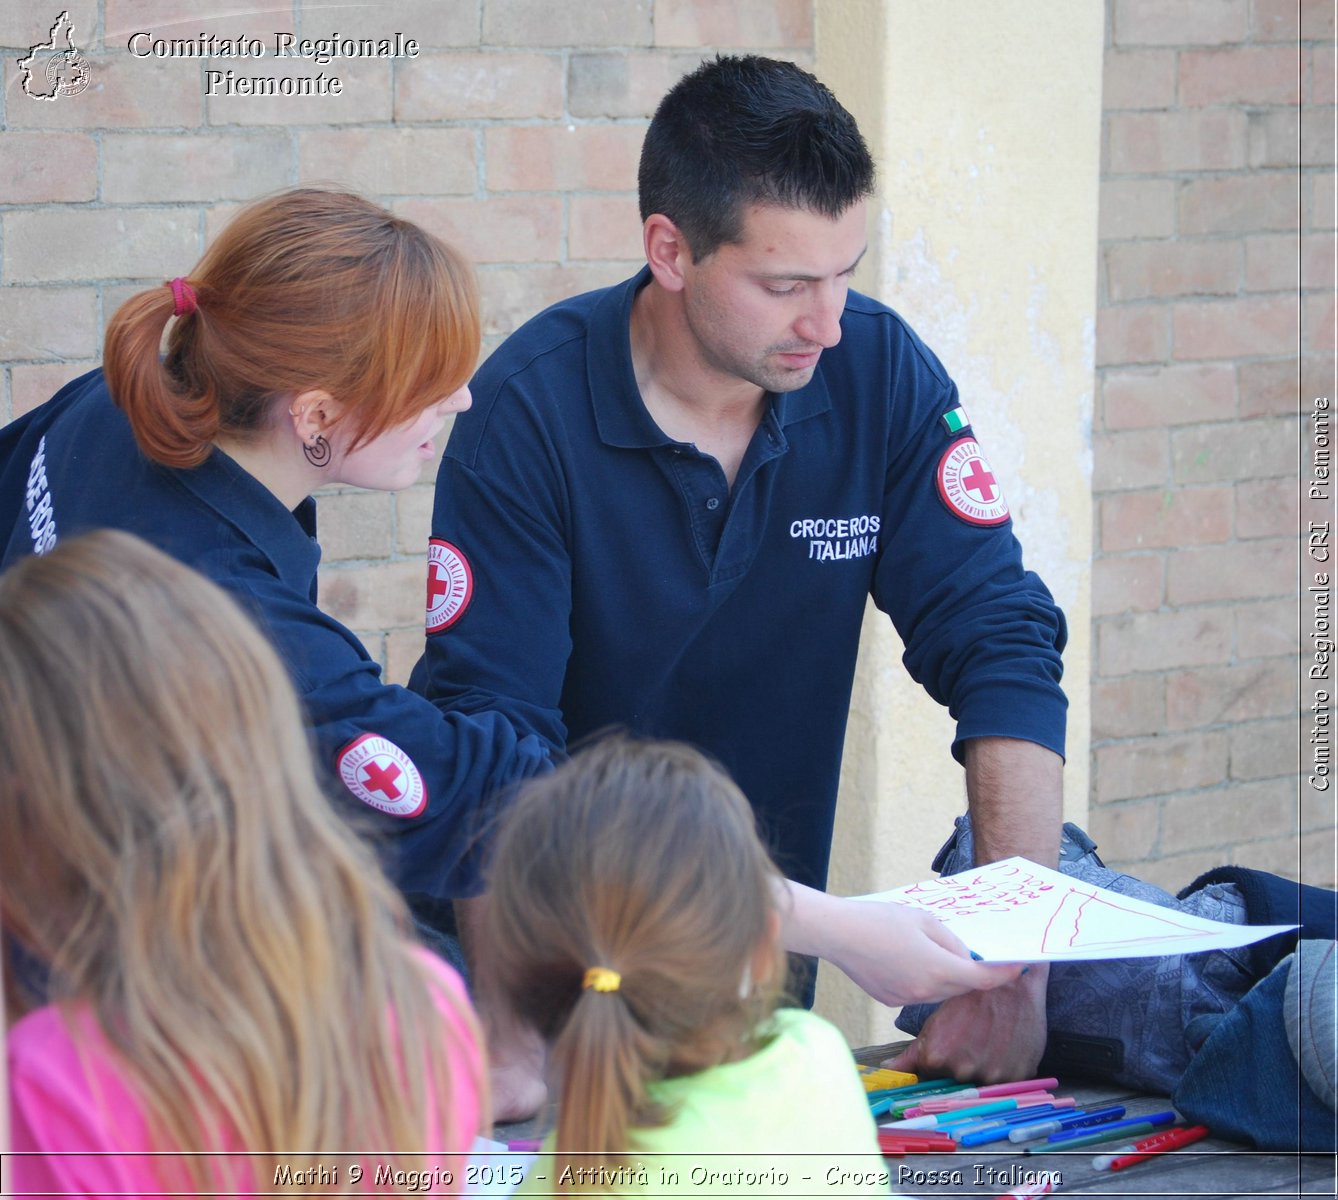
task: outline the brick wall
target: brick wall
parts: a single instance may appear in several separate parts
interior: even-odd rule
[[[642,260],[634,183],[641,138],[655,104],[678,77],[715,51],[759,51],[812,65],[812,0],[779,0],[735,6],[708,0],[393,0],[332,7],[322,0],[298,0],[261,6],[220,6],[208,0],[53,0],[0,6],[5,88],[0,125],[0,279],[0,423],[43,401],[63,383],[97,363],[104,324],[124,297],[187,270],[240,201],[299,182],[341,183],[363,192],[462,246],[480,266],[487,350],[529,315],[559,298],[622,279]],[[420,485],[394,497],[357,491],[327,493],[321,500],[322,605],[359,633],[396,682],[404,680],[421,650],[423,565],[431,505],[431,470]],[[16,59],[47,33],[62,8],[70,9],[74,41],[92,68],[84,93],[42,103],[22,93]],[[311,61],[273,58],[274,34],[390,38],[397,30],[421,43],[416,59]],[[344,86],[340,96],[284,97],[206,95],[205,68],[245,75],[337,75]],[[253,36],[265,42],[269,57],[202,60],[131,56],[126,42],[138,30],[162,39]]]
[[[1333,390],[1333,6],[1323,0],[1109,0],[1096,420],[1092,826],[1110,857],[1173,884],[1230,857],[1319,880],[1332,879],[1332,807],[1297,795],[1297,445],[1302,399]],[[0,6],[5,87],[0,110],[0,424],[97,362],[104,322],[127,294],[184,271],[241,200],[301,181],[344,182],[459,242],[480,264],[489,346],[548,301],[625,276],[640,258],[633,175],[642,132],[655,102],[677,76],[716,49],[753,49],[812,62],[812,0],[397,0],[333,8],[318,0],[291,0],[254,15],[223,16],[206,0],[58,0]],[[322,498],[323,600],[402,681],[420,650],[422,561],[431,501],[430,480],[395,497],[349,491]],[[125,43],[139,29],[158,37],[389,36],[398,30],[422,44],[417,59],[331,62],[132,58]],[[86,92],[47,103],[23,95],[16,61],[64,7],[92,71]],[[297,99],[205,95],[206,66],[246,73],[338,74],[342,95]]]
[[[1334,806],[1298,780],[1299,446],[1312,395],[1334,395],[1334,7],[1325,0],[1111,0],[1107,15],[1094,464],[1092,828],[1111,858],[1167,885],[1183,885],[1202,869],[1232,860],[1332,885]]]

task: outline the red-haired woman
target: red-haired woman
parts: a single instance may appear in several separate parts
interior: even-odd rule
[[[332,788],[392,835],[390,870],[417,908],[477,889],[471,855],[480,803],[491,791],[544,769],[548,749],[493,714],[444,713],[418,695],[382,682],[378,666],[354,634],[318,607],[314,489],[340,484],[395,491],[416,481],[448,417],[471,403],[466,383],[478,354],[480,330],[475,282],[467,262],[441,241],[361,197],[334,191],[297,189],[250,204],[235,217],[188,276],[131,297],[115,314],[107,330],[103,366],[66,385],[52,400],[0,430],[0,564],[53,547],[58,539],[98,526],[133,531],[224,586],[243,602],[279,651],[303,701],[320,760],[342,786]],[[448,619],[468,604],[471,582],[462,562],[445,545],[433,551],[443,591],[435,600],[435,620]]]

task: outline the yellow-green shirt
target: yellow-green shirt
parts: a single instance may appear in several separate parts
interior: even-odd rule
[[[673,1114],[665,1127],[633,1130],[627,1169],[593,1176],[611,1196],[690,1196],[698,1198],[815,1195],[838,1197],[889,1197],[892,1170],[879,1153],[874,1122],[847,1043],[831,1024],[805,1010],[787,1009],[775,1013],[766,1043],[748,1058],[654,1084],[653,1097],[671,1108]],[[517,1194],[532,1197],[558,1194],[557,1160],[551,1156],[554,1140],[551,1133]]]

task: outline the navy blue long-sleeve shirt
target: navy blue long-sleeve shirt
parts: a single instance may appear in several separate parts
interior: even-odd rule
[[[610,726],[692,742],[722,761],[750,799],[781,868],[800,883],[824,887],[844,733],[866,598],[890,615],[906,646],[905,667],[957,719],[956,754],[967,739],[998,735],[1032,741],[1062,754],[1066,702],[1059,685],[1064,619],[1041,580],[1025,569],[1002,496],[942,366],[893,311],[850,292],[838,345],[824,351],[809,385],[771,397],[731,488],[717,460],[663,434],[646,410],[635,381],[628,333],[633,297],[650,276],[644,270],[631,281],[558,304],[519,329],[483,365],[472,384],[473,407],[457,419],[438,475],[430,572],[427,649],[411,683],[448,710],[504,711],[515,724],[559,745]]]
[[[288,669],[310,721],[319,762],[331,772],[331,794],[347,802],[387,841],[387,865],[403,891],[440,900],[478,891],[478,856],[487,798],[499,789],[548,768],[549,750],[538,737],[518,732],[501,713],[445,713],[414,692],[382,682],[379,667],[352,632],[317,607],[316,507],[311,497],[291,512],[255,478],[217,448],[197,469],[179,470],[155,464],[140,453],[125,415],[113,404],[101,371],[93,371],[67,385],[51,400],[0,430],[0,566],[90,528],[113,527],[135,533],[226,588],[260,624]]]

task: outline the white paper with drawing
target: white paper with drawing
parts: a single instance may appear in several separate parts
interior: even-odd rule
[[[1253,926],[1224,924],[1161,907],[1073,879],[1017,856],[978,868],[860,898],[894,902],[924,909],[948,926],[968,948],[988,961],[1012,962],[1107,959],[1167,955],[1243,946],[1296,926]]]

